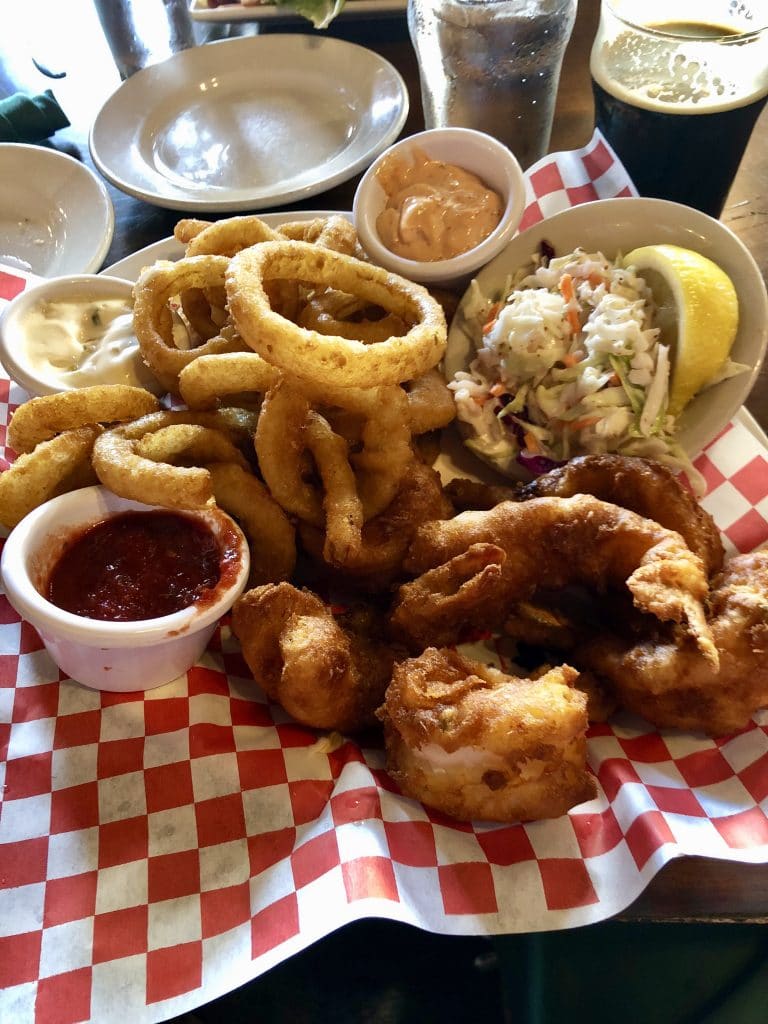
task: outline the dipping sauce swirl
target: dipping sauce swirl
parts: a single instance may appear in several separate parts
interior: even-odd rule
[[[16,357],[23,366],[49,387],[69,389],[97,384],[125,384],[144,387],[154,392],[158,391],[158,385],[140,357],[139,346],[133,328],[133,302],[128,294],[94,298],[74,294],[68,298],[40,300],[27,310],[19,326],[20,337],[15,343]]]
[[[410,153],[411,163],[393,154],[383,160],[375,175],[387,197],[386,204],[376,221],[376,227],[384,245],[397,256],[415,261],[430,262],[448,259],[473,249],[492,233],[502,219],[503,207],[501,197],[473,173],[455,165],[431,158],[416,147]]]
[[[141,621],[171,614],[194,604],[209,600],[235,554],[226,543],[222,546],[210,527],[198,519],[171,510],[126,512],[94,524],[71,538],[49,574],[46,596],[51,603],[73,614],[98,620],[121,621]]]

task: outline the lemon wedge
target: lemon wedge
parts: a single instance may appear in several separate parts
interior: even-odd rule
[[[733,283],[726,273],[710,259],[692,250],[668,244],[658,244],[636,248],[624,256],[624,265],[633,267],[651,288],[658,310],[656,324],[660,329],[660,341],[670,347],[671,367],[668,410],[671,414],[678,415],[692,398],[719,373],[729,354],[738,329],[738,299]]]

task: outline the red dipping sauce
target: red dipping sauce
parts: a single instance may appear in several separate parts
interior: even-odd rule
[[[68,612],[91,619],[114,621],[139,621],[171,614],[207,598],[221,579],[224,552],[210,527],[199,519],[172,511],[127,511],[89,527],[70,541],[55,564],[48,580],[46,597],[51,603]]]

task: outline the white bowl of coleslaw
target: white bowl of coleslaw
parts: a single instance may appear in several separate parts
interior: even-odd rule
[[[758,267],[744,244],[722,223],[692,208],[659,199],[622,198],[591,202],[570,208],[526,229],[477,275],[464,295],[450,329],[444,369],[457,403],[459,429],[467,448],[502,474],[524,480],[576,455],[612,451],[649,457],[685,473],[697,491],[703,488],[691,461],[732,419],[751,390],[765,354],[768,337],[768,295]],[[666,243],[697,251],[721,267],[734,283],[739,301],[739,329],[721,378],[694,397],[676,420],[666,414],[652,295],[643,279],[620,263],[623,255],[638,247]],[[573,289],[575,281],[578,294],[569,305],[578,309],[580,323],[568,327],[564,288]]]

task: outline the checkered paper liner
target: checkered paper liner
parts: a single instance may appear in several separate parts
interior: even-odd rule
[[[768,716],[762,713],[741,733],[720,741],[657,731],[625,715],[590,730],[589,763],[598,783],[598,797],[556,820],[510,826],[456,823],[400,795],[384,770],[383,750],[343,740],[338,746],[293,722],[254,685],[226,619],[198,665],[188,675],[152,692],[98,693],[62,677],[35,632],[0,598],[0,1019],[19,1024],[165,1020],[230,991],[353,919],[378,916],[446,934],[489,934],[562,929],[604,920],[631,904],[666,861],[686,853],[744,862],[768,861]],[[743,410],[696,461],[709,486],[703,505],[716,517],[730,552],[751,550],[768,539],[768,445]],[[604,141],[597,135],[583,151],[550,156],[530,170],[527,224],[577,201],[635,193]],[[3,377],[0,381],[0,444],[11,411],[27,396]],[[0,272],[0,296],[24,287],[23,275]]]

